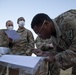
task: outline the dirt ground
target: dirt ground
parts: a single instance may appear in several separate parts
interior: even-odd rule
[[[61,70],[60,75],[71,75],[71,71],[72,69],[71,68],[66,70],[64,71],[65,70]]]

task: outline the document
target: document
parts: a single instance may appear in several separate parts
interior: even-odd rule
[[[19,34],[14,30],[9,30],[5,31],[5,32],[9,38],[11,38],[13,40],[19,40],[21,38]]]
[[[0,65],[7,66],[14,69],[18,68],[16,69],[20,68],[18,69],[24,73],[26,73],[29,75],[35,75],[35,74],[37,71],[40,65],[42,65],[43,59],[45,58],[41,57],[34,57],[30,56],[16,55],[2,55],[0,58]],[[19,74],[19,75],[23,75],[21,74],[23,73]],[[26,75],[27,74],[25,74],[25,75]]]
[[[34,68],[37,64],[41,58],[42,57],[38,57],[26,56],[14,55],[4,55],[0,58],[0,62],[1,61],[8,63],[13,64],[16,66],[17,65],[27,67]]]

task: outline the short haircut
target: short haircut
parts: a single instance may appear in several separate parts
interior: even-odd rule
[[[25,21],[24,17],[19,17],[17,20],[18,25],[19,23],[20,20],[24,20]]]
[[[8,22],[12,22],[13,23],[11,20],[7,20],[9,21],[6,21],[6,27],[7,25]]]
[[[46,14],[42,13],[38,13],[40,14],[35,15],[33,19],[32,18],[31,27],[33,30],[34,26],[37,26],[42,25],[42,24],[44,20],[52,21],[50,17]]]

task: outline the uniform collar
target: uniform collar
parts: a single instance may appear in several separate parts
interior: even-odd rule
[[[52,19],[52,21],[53,21],[56,32],[56,37],[52,36],[52,39],[55,44],[58,44],[60,40],[61,32],[58,25],[57,25],[56,21]]]
[[[22,32],[26,30],[25,28],[21,29],[19,27],[17,31],[20,32]]]
[[[59,28],[59,27],[54,19],[51,20],[53,21],[56,32],[56,36],[59,37],[61,36],[61,32]]]

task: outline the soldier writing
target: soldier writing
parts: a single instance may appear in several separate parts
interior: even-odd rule
[[[30,56],[32,53],[32,48],[34,48],[34,38],[32,32],[24,27],[25,25],[25,19],[23,17],[19,17],[17,21],[18,25],[19,29],[18,27],[17,33],[20,35],[21,39],[19,40],[15,40],[12,48],[12,53],[18,55],[23,55]]]
[[[40,55],[47,56],[46,60],[49,62],[56,62],[56,63],[60,68],[64,69],[64,70],[74,66],[76,65],[76,10],[70,9],[72,10],[69,10],[63,13],[54,19],[51,19],[47,14],[43,13],[39,13],[33,17],[35,18],[32,19],[31,26],[31,27],[38,36],[44,39],[47,39],[51,37],[52,38],[52,42],[54,47],[58,53],[58,54],[55,55],[55,56],[52,54],[48,52],[43,53],[45,52],[41,51],[42,50],[36,50],[33,52],[37,55]],[[76,74],[73,70],[72,75],[76,75]]]

